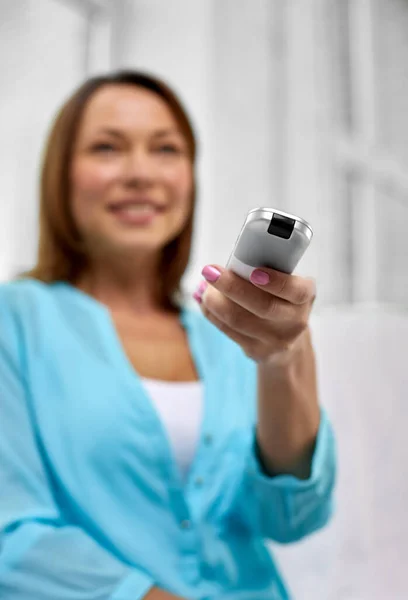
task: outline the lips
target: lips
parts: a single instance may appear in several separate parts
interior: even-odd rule
[[[126,199],[115,202],[113,202],[108,206],[109,210],[116,212],[117,211],[129,209],[142,210],[148,210],[160,211],[165,208],[157,202],[147,197],[141,197],[136,199]]]
[[[138,198],[136,199],[127,199],[110,204],[108,208],[110,212],[114,214],[117,219],[123,224],[132,226],[137,225],[147,225],[151,223],[164,208],[157,203],[148,198]]]

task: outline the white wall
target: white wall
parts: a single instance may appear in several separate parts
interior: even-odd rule
[[[296,545],[275,549],[297,600],[405,600],[407,596],[406,569],[408,554],[408,521],[406,517],[408,502],[408,481],[407,477],[408,453],[406,438],[408,373],[406,367],[408,352],[408,314],[384,309],[380,311],[351,309],[346,307],[340,310],[326,310],[312,319],[312,328],[319,368],[319,384],[321,399],[332,417],[336,430],[339,461],[339,473],[335,519],[327,529]]]
[[[83,74],[81,62],[81,49],[74,41],[81,35],[84,24],[81,16],[67,7],[52,0],[45,0],[39,3],[34,0],[23,0],[17,3],[2,3],[0,10],[0,66],[1,82],[0,129],[3,142],[0,146],[0,152],[2,201],[0,205],[0,279],[6,278],[25,264],[28,258],[33,256],[35,248],[38,168],[44,135],[54,110]],[[53,27],[43,27],[47,21],[53,23]]]
[[[42,149],[51,122],[60,105],[89,72],[109,67],[109,15],[90,18],[89,3],[64,0],[19,0],[19,2],[1,2],[0,7],[0,69],[1,87],[0,110],[0,129],[2,141],[0,145],[0,184],[2,192],[2,200],[0,204],[0,280],[4,280],[29,267],[34,263],[37,241],[38,184]]]
[[[192,290],[199,280],[201,268],[207,258],[211,240],[210,235],[214,207],[213,166],[214,141],[213,130],[214,125],[210,90],[212,73],[211,41],[212,37],[212,3],[205,0],[173,0],[167,3],[160,0],[125,0],[121,5],[121,39],[116,49],[115,66],[123,68],[133,68],[147,71],[164,79],[175,89],[189,112],[198,135],[200,148],[198,166],[199,195],[196,222],[196,233],[190,269],[185,278],[186,285]]]

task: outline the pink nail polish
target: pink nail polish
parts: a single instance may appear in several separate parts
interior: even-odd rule
[[[203,294],[206,289],[208,285],[206,281],[202,281],[199,286],[197,290],[197,292],[201,295]]]
[[[193,297],[200,305],[202,302],[201,295],[196,292],[194,292]]]
[[[216,282],[219,278],[221,274],[219,270],[214,267],[208,265],[203,268],[202,273],[203,277],[208,281],[212,283]]]
[[[250,278],[251,282],[252,282],[259,285],[264,285],[268,284],[270,279],[268,273],[265,272],[257,269],[256,269],[251,273]]]

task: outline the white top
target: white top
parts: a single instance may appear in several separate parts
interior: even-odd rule
[[[143,383],[160,417],[165,428],[183,479],[185,480],[194,457],[200,433],[203,409],[203,385],[201,381],[183,382],[172,382],[142,378]]]

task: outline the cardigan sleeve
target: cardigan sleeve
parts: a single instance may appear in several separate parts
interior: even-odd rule
[[[299,479],[292,475],[282,474],[271,476],[265,473],[259,460],[256,442],[256,394],[257,384],[255,363],[240,353],[238,358],[234,358],[234,371],[245,399],[245,407],[240,409],[249,411],[248,427],[236,432],[231,438],[231,443],[235,447],[226,449],[235,456],[236,469],[230,468],[224,475],[222,512],[220,517],[227,524],[233,520],[236,525],[244,526],[252,534],[281,543],[288,543],[297,541],[326,526],[334,511],[334,493],[337,474],[337,455],[334,431],[326,410],[320,407],[320,422],[312,460],[311,473],[307,480]]]

